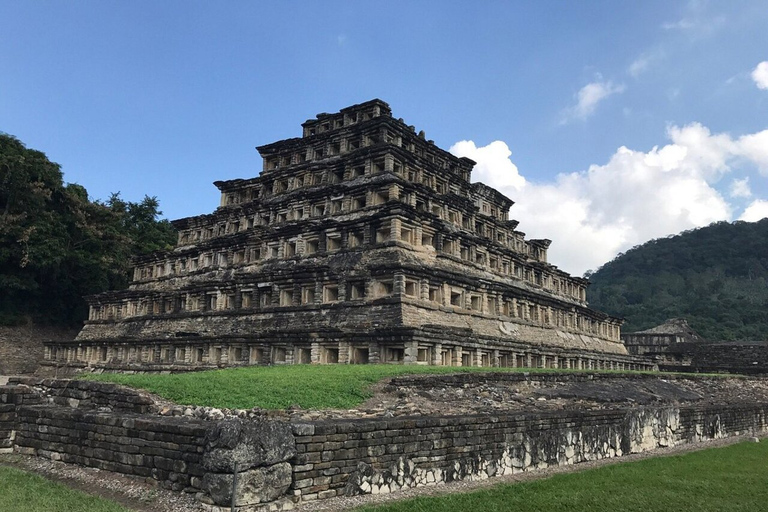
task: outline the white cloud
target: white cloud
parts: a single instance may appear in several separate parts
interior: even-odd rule
[[[736,153],[756,166],[762,175],[768,176],[768,129],[756,133],[742,136],[736,142]]]
[[[709,36],[716,32],[725,25],[726,19],[724,16],[713,16],[709,7],[709,2],[697,0],[690,0],[684,8],[685,15],[677,21],[671,22],[666,22],[661,25],[662,28],[669,31],[677,31],[685,34],[692,39],[696,39]]]
[[[692,20],[686,18],[682,18],[676,22],[666,22],[662,24],[662,28],[666,30],[689,30],[695,27],[696,23]]]
[[[592,115],[601,101],[614,94],[622,93],[626,87],[622,84],[615,84],[611,81],[602,81],[598,76],[598,81],[593,82],[586,85],[575,95],[577,101],[575,105],[565,110],[560,124],[564,124],[574,119],[584,120]]]
[[[759,89],[768,89],[768,61],[761,61],[752,72],[751,75],[752,78]]]
[[[657,48],[657,49],[648,53],[644,53],[634,60],[627,69],[627,73],[634,78],[635,78],[644,73],[655,63],[663,57],[663,52]]]
[[[525,184],[525,179],[519,174],[517,166],[509,159],[512,153],[507,144],[501,141],[495,141],[483,147],[478,148],[473,141],[464,140],[454,144],[449,151],[457,157],[467,157],[477,162],[472,173],[473,181],[479,181],[498,189],[520,191]]]
[[[666,130],[670,143],[646,152],[620,147],[605,164],[590,166],[587,170],[559,175],[553,183],[536,183],[525,179],[509,159],[510,151],[501,140],[479,149],[472,141],[463,141],[450,148],[452,153],[470,158],[478,162],[472,181],[481,181],[500,190],[516,202],[510,216],[520,221],[520,229],[532,238],[551,238],[554,242],[550,250],[550,262],[576,274],[595,268],[609,260],[619,252],[646,241],[717,221],[732,219],[734,208],[715,187],[733,165],[745,163],[759,166],[768,163],[768,144],[764,144],[768,130],[735,139],[726,134],[713,134],[703,125],[695,123],[683,127],[671,126]],[[748,179],[734,181],[731,187],[731,197],[744,197],[749,192]],[[768,203],[755,201],[741,217],[757,215]]]
[[[632,62],[628,69],[628,73],[635,78],[647,70],[650,64],[650,58],[646,55],[642,55]]]
[[[754,201],[748,206],[740,217],[739,220],[750,222],[754,222],[762,219],[768,216],[768,201],[759,199]]]
[[[749,184],[749,178],[747,177],[742,179],[734,179],[731,184],[730,191],[730,196],[733,198],[747,198],[751,197],[752,193]]]
[[[675,164],[688,171],[700,173],[702,177],[714,180],[729,170],[727,160],[738,152],[737,145],[728,134],[712,135],[709,129],[698,123],[693,123],[681,128],[673,126],[667,128],[668,136],[678,150],[683,152],[680,159]]]

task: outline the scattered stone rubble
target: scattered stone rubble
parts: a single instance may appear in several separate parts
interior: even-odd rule
[[[158,411],[165,415],[181,415],[214,420],[226,417],[283,419],[295,421],[352,418],[385,418],[407,416],[451,414],[455,415],[543,411],[555,411],[564,409],[593,410],[614,408],[621,406],[661,406],[666,405],[768,402],[768,379],[748,379],[736,377],[699,377],[670,376],[663,378],[651,375],[623,376],[606,376],[597,374],[567,375],[561,374],[556,378],[548,378],[540,374],[491,374],[487,377],[473,373],[447,376],[419,376],[388,379],[374,387],[374,396],[357,408],[345,410],[304,410],[297,406],[279,411],[269,411],[257,408],[248,410],[201,407],[166,406]]]

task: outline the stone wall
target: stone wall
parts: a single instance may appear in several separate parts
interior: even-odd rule
[[[636,355],[655,354],[663,351],[672,344],[682,341],[683,337],[673,334],[659,334],[637,333],[628,333],[621,336],[624,344],[629,354]]]
[[[520,319],[505,321],[495,313],[483,313],[471,311],[465,311],[449,306],[437,306],[428,302],[408,299],[403,305],[403,324],[419,327],[432,325],[450,328],[470,328],[474,338],[489,338],[497,343],[482,341],[490,346],[508,343],[521,343],[540,348],[588,351],[605,356],[628,355],[627,350],[622,342],[598,334],[570,329],[552,324],[539,325],[537,322]]]
[[[154,478],[166,487],[176,490],[198,491],[202,489],[200,478],[204,475],[201,460],[204,447],[203,441],[207,425],[202,422],[184,418],[142,417],[127,414],[120,415],[104,412],[94,412],[77,409],[42,406],[25,406],[17,409],[18,419],[18,429],[15,441],[17,451],[62,461],[130,475]]]
[[[6,375],[29,374],[35,372],[44,355],[43,342],[54,339],[59,340],[73,340],[78,331],[28,325],[29,326],[0,326],[0,375]]]
[[[768,342],[734,342],[730,343],[680,343],[672,345],[662,354],[663,361],[659,363],[664,369],[675,371],[690,371],[711,373],[722,372],[745,374],[768,374]]]
[[[290,459],[296,454],[289,424],[280,422],[232,418],[215,422],[186,417],[172,417],[145,413],[149,405],[140,393],[110,384],[66,381],[37,382],[35,388],[21,384],[0,386],[0,449],[155,480],[164,487],[178,491],[192,492],[213,511],[231,503],[234,473],[238,474],[236,503],[240,511],[260,511],[270,507],[292,508],[292,501],[284,496],[292,478]]]
[[[24,384],[0,387],[0,397],[10,406],[5,414],[13,415],[12,442],[14,449],[18,452],[140,477],[152,477],[165,486],[176,490],[201,491],[202,463],[205,434],[209,426],[207,422],[188,418],[168,417],[127,412],[119,407],[83,408],[70,397],[68,406],[53,404],[38,391]],[[129,393],[118,402],[129,404],[134,395]]]
[[[28,377],[10,377],[8,384],[19,384],[29,387],[45,397],[47,403],[85,409],[99,408],[122,412],[145,413],[152,412],[157,409],[156,403],[152,396],[147,393],[105,382],[62,379],[47,379]]]
[[[745,434],[757,435],[768,431],[768,403],[646,407],[621,407],[586,410],[564,409],[542,412],[298,421],[275,421],[264,417],[231,417],[218,421],[208,421],[185,416],[163,416],[146,394],[105,383],[25,379],[27,386],[16,379],[12,385],[0,386],[0,448],[156,480],[163,486],[180,491],[194,492],[211,512],[228,510],[233,498],[239,512],[293,509],[295,503],[345,495],[394,492],[406,488],[467,479],[472,480],[647,451],[651,449]],[[416,384],[419,378],[401,377],[396,382]]]
[[[483,479],[499,475],[620,456],[652,449],[748,433],[765,432],[768,404],[750,406],[736,406],[645,408],[506,415],[502,416],[426,417],[354,421],[320,422],[294,425],[297,455],[295,459],[293,493],[304,501],[352,494],[393,492],[410,487],[467,479]]]
[[[24,403],[32,405],[42,403],[42,397],[32,389],[25,386],[0,386],[0,453],[9,452],[13,450],[14,443],[16,439],[16,431],[19,422],[17,412],[17,407]]]

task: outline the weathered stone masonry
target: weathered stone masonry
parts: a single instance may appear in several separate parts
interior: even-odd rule
[[[185,417],[161,417],[145,395],[113,385],[85,382],[27,380],[34,387],[18,384],[0,387],[0,448],[127,474],[154,478],[166,487],[195,493],[214,512],[229,510],[235,469],[238,476],[236,503],[241,512],[291,509],[298,502],[362,493],[387,493],[410,487],[467,479],[482,479],[515,472],[625,455],[657,448],[738,435],[762,435],[768,431],[768,403],[619,408],[458,416],[431,416],[284,422],[261,419],[230,418],[220,421],[206,421]]]
[[[741,434],[765,432],[768,405],[752,406],[642,408],[580,412],[574,411],[496,416],[433,417],[355,421],[351,420],[293,426],[297,436],[293,491],[304,500],[322,499],[340,495],[395,492],[406,488],[465,479],[481,479],[524,471],[614,457],[653,449]]]
[[[287,462],[295,453],[293,438],[288,424],[263,420],[246,422],[237,418],[216,422],[184,417],[157,416],[153,401],[139,393],[115,385],[87,382],[25,379],[35,388],[23,384],[0,386],[0,449],[135,476],[154,479],[168,489],[196,493],[204,503],[225,505],[231,502],[232,475],[236,467],[241,477],[239,505],[257,506],[261,502],[278,503],[291,501],[283,497],[291,482],[291,465]]]
[[[304,122],[302,136],[258,147],[264,165],[259,177],[215,182],[221,193],[221,205],[214,213],[174,221],[180,235],[176,248],[137,259],[130,289],[88,297],[90,317],[75,342],[48,343],[44,357],[50,363],[118,369],[178,370],[226,365],[312,363],[396,363],[462,366],[502,366],[576,368],[651,369],[647,360],[629,355],[619,339],[621,320],[588,308],[585,295],[587,281],[568,274],[547,262],[548,239],[528,239],[508,213],[513,201],[486,185],[469,182],[474,162],[447,153],[393,115],[385,102],[374,100]]]
[[[630,354],[643,356],[658,363],[660,369],[667,371],[694,372],[704,372],[708,373],[723,372],[751,375],[768,375],[768,342],[762,341],[715,342],[706,340],[689,326],[685,319],[678,318],[668,320],[660,325],[644,331],[622,334],[622,338]]]
[[[735,373],[749,375],[768,375],[768,342],[730,342],[726,343],[683,343],[673,344],[666,348],[659,356],[659,366],[666,371],[677,371],[711,373],[720,372]]]

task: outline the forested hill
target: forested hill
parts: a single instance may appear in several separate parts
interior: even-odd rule
[[[627,319],[622,332],[642,330],[655,326],[670,318],[685,317],[692,327],[709,340],[768,340],[768,218],[754,223],[740,222],[720,222],[675,236],[650,241],[621,254],[591,275],[587,296],[591,307]]]
[[[60,166],[48,159],[44,153],[26,147],[15,137],[0,132],[0,325],[17,325],[32,320],[37,323],[60,325],[77,325],[86,317],[87,309],[83,296],[126,286],[131,256],[169,247],[176,241],[175,231],[167,220],[159,220],[159,204],[155,197],[146,197],[139,203],[124,201],[115,193],[105,202],[90,200],[84,187],[77,184],[65,184]]]

